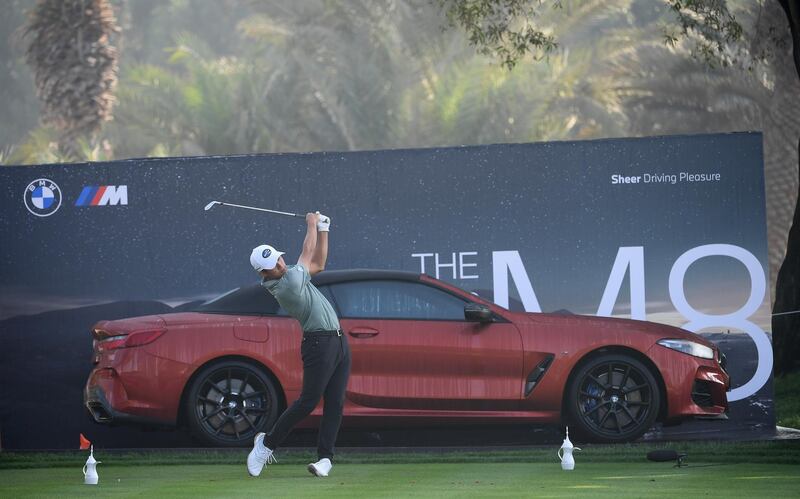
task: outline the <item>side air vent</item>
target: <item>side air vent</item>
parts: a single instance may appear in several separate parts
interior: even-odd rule
[[[546,358],[541,361],[531,372],[526,378],[525,389],[524,396],[528,397],[551,364],[555,355],[549,354]]]
[[[95,402],[89,402],[86,407],[96,422],[101,423],[106,423],[112,421],[113,419],[112,415],[99,403]]]
[[[709,382],[702,380],[696,380],[695,379],[691,396],[693,401],[700,407],[709,407],[714,405],[710,386]]]

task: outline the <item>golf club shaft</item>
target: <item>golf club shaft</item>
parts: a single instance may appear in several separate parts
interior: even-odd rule
[[[287,212],[280,211],[248,206],[229,203],[219,202],[220,205],[240,208],[266,212],[283,215],[296,217],[305,218],[305,215],[303,215]]]

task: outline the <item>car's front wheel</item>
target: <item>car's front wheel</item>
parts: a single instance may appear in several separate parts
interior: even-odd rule
[[[278,416],[278,394],[273,382],[263,370],[245,362],[231,360],[218,363],[203,368],[194,378],[187,395],[185,408],[192,434],[211,446],[242,446],[251,445],[255,433],[268,431]]]
[[[658,415],[661,401],[658,385],[653,375],[647,367],[632,356],[621,354],[605,354],[594,358],[578,367],[567,390],[567,414],[572,424],[576,426],[579,433],[595,441],[612,443],[635,440],[644,434],[653,424]]]

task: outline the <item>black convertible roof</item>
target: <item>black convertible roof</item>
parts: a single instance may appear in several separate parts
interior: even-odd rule
[[[351,269],[347,270],[334,270],[322,272],[312,277],[312,283],[316,286],[352,281],[371,280],[392,280],[419,281],[421,274],[407,271],[381,270],[377,269]]]

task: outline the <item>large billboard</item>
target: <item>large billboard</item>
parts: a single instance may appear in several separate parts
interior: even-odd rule
[[[0,168],[0,437],[4,448],[72,447],[77,433],[92,424],[83,411],[81,390],[91,367],[91,327],[96,321],[180,310],[257,279],[248,261],[251,248],[266,241],[291,255],[299,253],[305,226],[296,219],[243,210],[202,210],[211,199],[301,213],[318,210],[333,218],[328,269],[375,268],[422,272],[454,284],[514,310],[626,317],[665,323],[705,335],[725,351],[732,380],[730,420],[694,423],[656,430],[675,437],[708,430],[731,435],[774,429],[771,386],[770,301],[767,288],[767,247],[761,134],[731,134],[380,151],[125,160],[105,163]],[[113,446],[153,445],[133,429],[90,427]],[[161,446],[180,441],[159,435]]]

